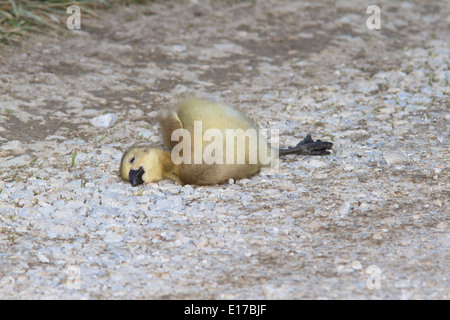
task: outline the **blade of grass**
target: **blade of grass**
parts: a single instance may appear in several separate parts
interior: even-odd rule
[[[29,18],[33,20],[35,22],[49,27],[54,29],[58,29],[58,27],[42,18],[32,13],[31,11],[25,10],[22,9],[21,12],[24,16]]]
[[[20,16],[18,15],[18,11],[14,0],[9,0],[10,3],[12,7],[13,12],[15,17],[16,17]]]
[[[77,150],[74,150],[72,156],[72,160],[71,165],[72,169],[75,165],[75,159],[77,154]]]

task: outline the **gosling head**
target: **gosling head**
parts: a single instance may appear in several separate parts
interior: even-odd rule
[[[136,147],[126,152],[122,158],[120,168],[120,173],[123,180],[130,182],[133,187],[143,183],[147,183],[162,180],[164,175],[163,169],[164,167],[164,157],[163,155],[164,151],[158,149],[142,146],[144,147]]]

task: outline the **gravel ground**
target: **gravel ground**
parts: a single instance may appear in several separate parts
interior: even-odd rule
[[[187,299],[450,299],[449,166],[449,6],[443,1],[381,1],[381,30],[370,30],[366,27],[368,1],[270,1],[243,2],[227,1],[189,1],[124,8],[90,20],[82,18],[82,30],[32,37],[17,48],[3,48],[0,62],[0,299],[106,298]],[[279,129],[281,146],[294,145],[307,134],[334,142],[334,152],[328,157],[286,157],[279,168],[247,179],[209,187],[179,186],[167,180],[134,188],[119,179],[118,168],[123,151],[137,142],[162,146],[156,115],[187,93],[239,107],[264,129]]]

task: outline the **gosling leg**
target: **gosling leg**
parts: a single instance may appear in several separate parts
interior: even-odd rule
[[[290,154],[307,155],[330,155],[330,151],[327,150],[332,148],[333,143],[329,142],[323,142],[320,140],[313,141],[310,134],[305,137],[305,138],[294,147],[291,147],[279,149],[279,156]]]

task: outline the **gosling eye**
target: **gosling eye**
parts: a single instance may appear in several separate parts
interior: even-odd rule
[[[129,160],[132,165],[135,161],[137,159],[134,157],[133,157]]]

